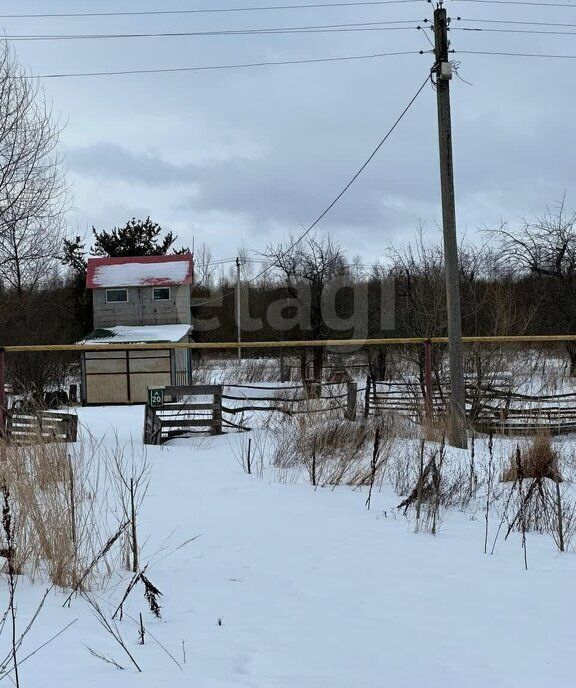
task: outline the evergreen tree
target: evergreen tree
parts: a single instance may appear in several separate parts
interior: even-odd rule
[[[162,227],[148,217],[144,221],[133,218],[123,227],[116,227],[109,231],[105,230],[98,231],[93,227],[94,244],[88,252],[90,256],[109,257],[156,256],[165,255],[172,249],[173,254],[190,253],[188,248],[177,250],[172,248],[177,239],[170,231],[162,238]],[[90,329],[92,321],[92,303],[91,292],[86,289],[87,255],[85,244],[79,236],[72,239],[65,239],[61,259],[62,264],[71,268],[73,289],[75,294],[75,313],[77,321],[85,325],[86,330]]]
[[[110,230],[103,230],[99,232],[93,227],[93,234],[95,238],[92,254],[96,256],[121,257],[166,255],[177,239],[170,231],[161,239],[162,227],[153,221],[149,217],[144,221],[133,218],[123,227]]]

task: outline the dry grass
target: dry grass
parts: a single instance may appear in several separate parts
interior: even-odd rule
[[[110,534],[116,531],[123,515],[122,504],[118,503],[110,471],[102,469],[102,447],[91,438],[85,442],[72,445],[40,442],[24,446],[10,444],[1,446],[0,482],[9,489],[13,516],[14,542],[13,564],[18,573],[25,574],[32,580],[50,580],[52,584],[63,589],[76,588],[81,580],[83,589],[87,589],[121,565],[121,543],[110,549],[92,569],[89,576],[85,576],[86,569],[102,549]],[[0,537],[0,550],[6,546]]]
[[[77,501],[78,496],[70,478],[69,460],[65,445],[40,443],[26,446],[9,445],[3,448],[4,459],[2,481],[10,491],[14,516],[15,541],[14,564],[19,572],[27,572],[33,579],[39,577],[47,569],[48,576],[54,584],[63,587],[74,585],[79,571],[75,565],[76,549],[74,542],[78,537],[78,525],[72,515],[71,500]]]
[[[260,382],[280,382],[280,365],[278,359],[268,358],[244,358],[240,366],[235,358],[218,358],[208,359],[204,358],[194,364],[193,377],[193,384],[246,384]]]
[[[349,421],[342,418],[341,413],[335,412],[321,418],[304,415],[285,419],[274,426],[275,446],[271,464],[281,470],[304,470],[313,485],[336,485],[345,484],[354,486],[367,485],[372,481],[374,472],[370,461],[376,429],[380,427],[380,447],[377,464],[375,470],[377,483],[381,481],[384,469],[394,444],[393,420],[389,417],[370,418],[365,421]]]
[[[562,482],[559,466],[559,458],[549,435],[541,433],[535,436],[531,444],[519,448],[519,460],[516,452],[511,458],[509,466],[503,471],[502,482],[514,482],[521,479],[542,479],[547,478],[556,482]]]

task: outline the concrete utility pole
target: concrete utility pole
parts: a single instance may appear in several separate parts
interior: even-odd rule
[[[440,163],[443,226],[449,348],[450,394],[450,404],[448,440],[453,447],[467,448],[467,437],[465,407],[465,384],[464,377],[458,249],[456,227],[450,100],[450,80],[452,76],[452,67],[448,59],[449,55],[448,26],[447,13],[441,2],[434,12],[437,99]]]
[[[241,269],[241,263],[238,256],[236,260],[237,277],[236,292],[236,314],[237,326],[238,356],[238,362],[240,365],[242,360],[241,339]]]

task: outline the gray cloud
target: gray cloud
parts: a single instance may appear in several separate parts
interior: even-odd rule
[[[432,61],[428,55],[316,66],[266,68],[244,71],[48,82],[49,94],[71,122],[64,136],[72,180],[80,191],[75,218],[80,225],[115,225],[125,220],[119,213],[147,212],[180,227],[181,234],[203,231],[216,253],[229,253],[231,237],[238,236],[253,248],[313,221],[358,168],[422,82]],[[453,111],[457,206],[460,228],[473,233],[476,227],[537,212],[568,189],[568,201],[575,179],[572,155],[576,142],[571,120],[576,98],[569,86],[573,80],[571,62],[515,59],[457,54],[464,50],[576,53],[572,39],[472,33],[453,30],[452,41],[461,76],[474,85],[453,80]],[[387,241],[410,236],[421,219],[431,229],[440,221],[435,99],[432,89],[426,90],[363,176],[318,228],[333,232],[350,250],[372,258]],[[108,42],[105,49],[95,44],[19,44],[22,60],[38,72],[217,64],[428,48],[421,31],[377,33],[218,39]],[[430,8],[391,6],[379,10],[363,8],[201,17],[195,17],[193,25],[209,29],[292,24],[421,18]],[[63,23],[59,31],[151,30],[149,19]],[[167,18],[154,22],[154,29],[179,30],[186,21]],[[501,6],[498,19],[519,19],[518,8]],[[473,17],[493,20],[493,8],[475,6]],[[47,32],[45,22],[28,22],[26,32]],[[531,8],[531,19],[549,21],[546,9]],[[23,32],[24,27],[13,21],[6,32]],[[29,11],[42,8],[42,0],[30,0]],[[62,9],[75,7],[73,0],[61,0]],[[86,8],[97,5],[96,0],[86,0]]]

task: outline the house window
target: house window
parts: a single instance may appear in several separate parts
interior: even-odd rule
[[[164,301],[170,299],[170,287],[162,287],[160,288],[153,288],[153,301]]]
[[[128,289],[106,289],[106,303],[123,303],[128,302]]]

